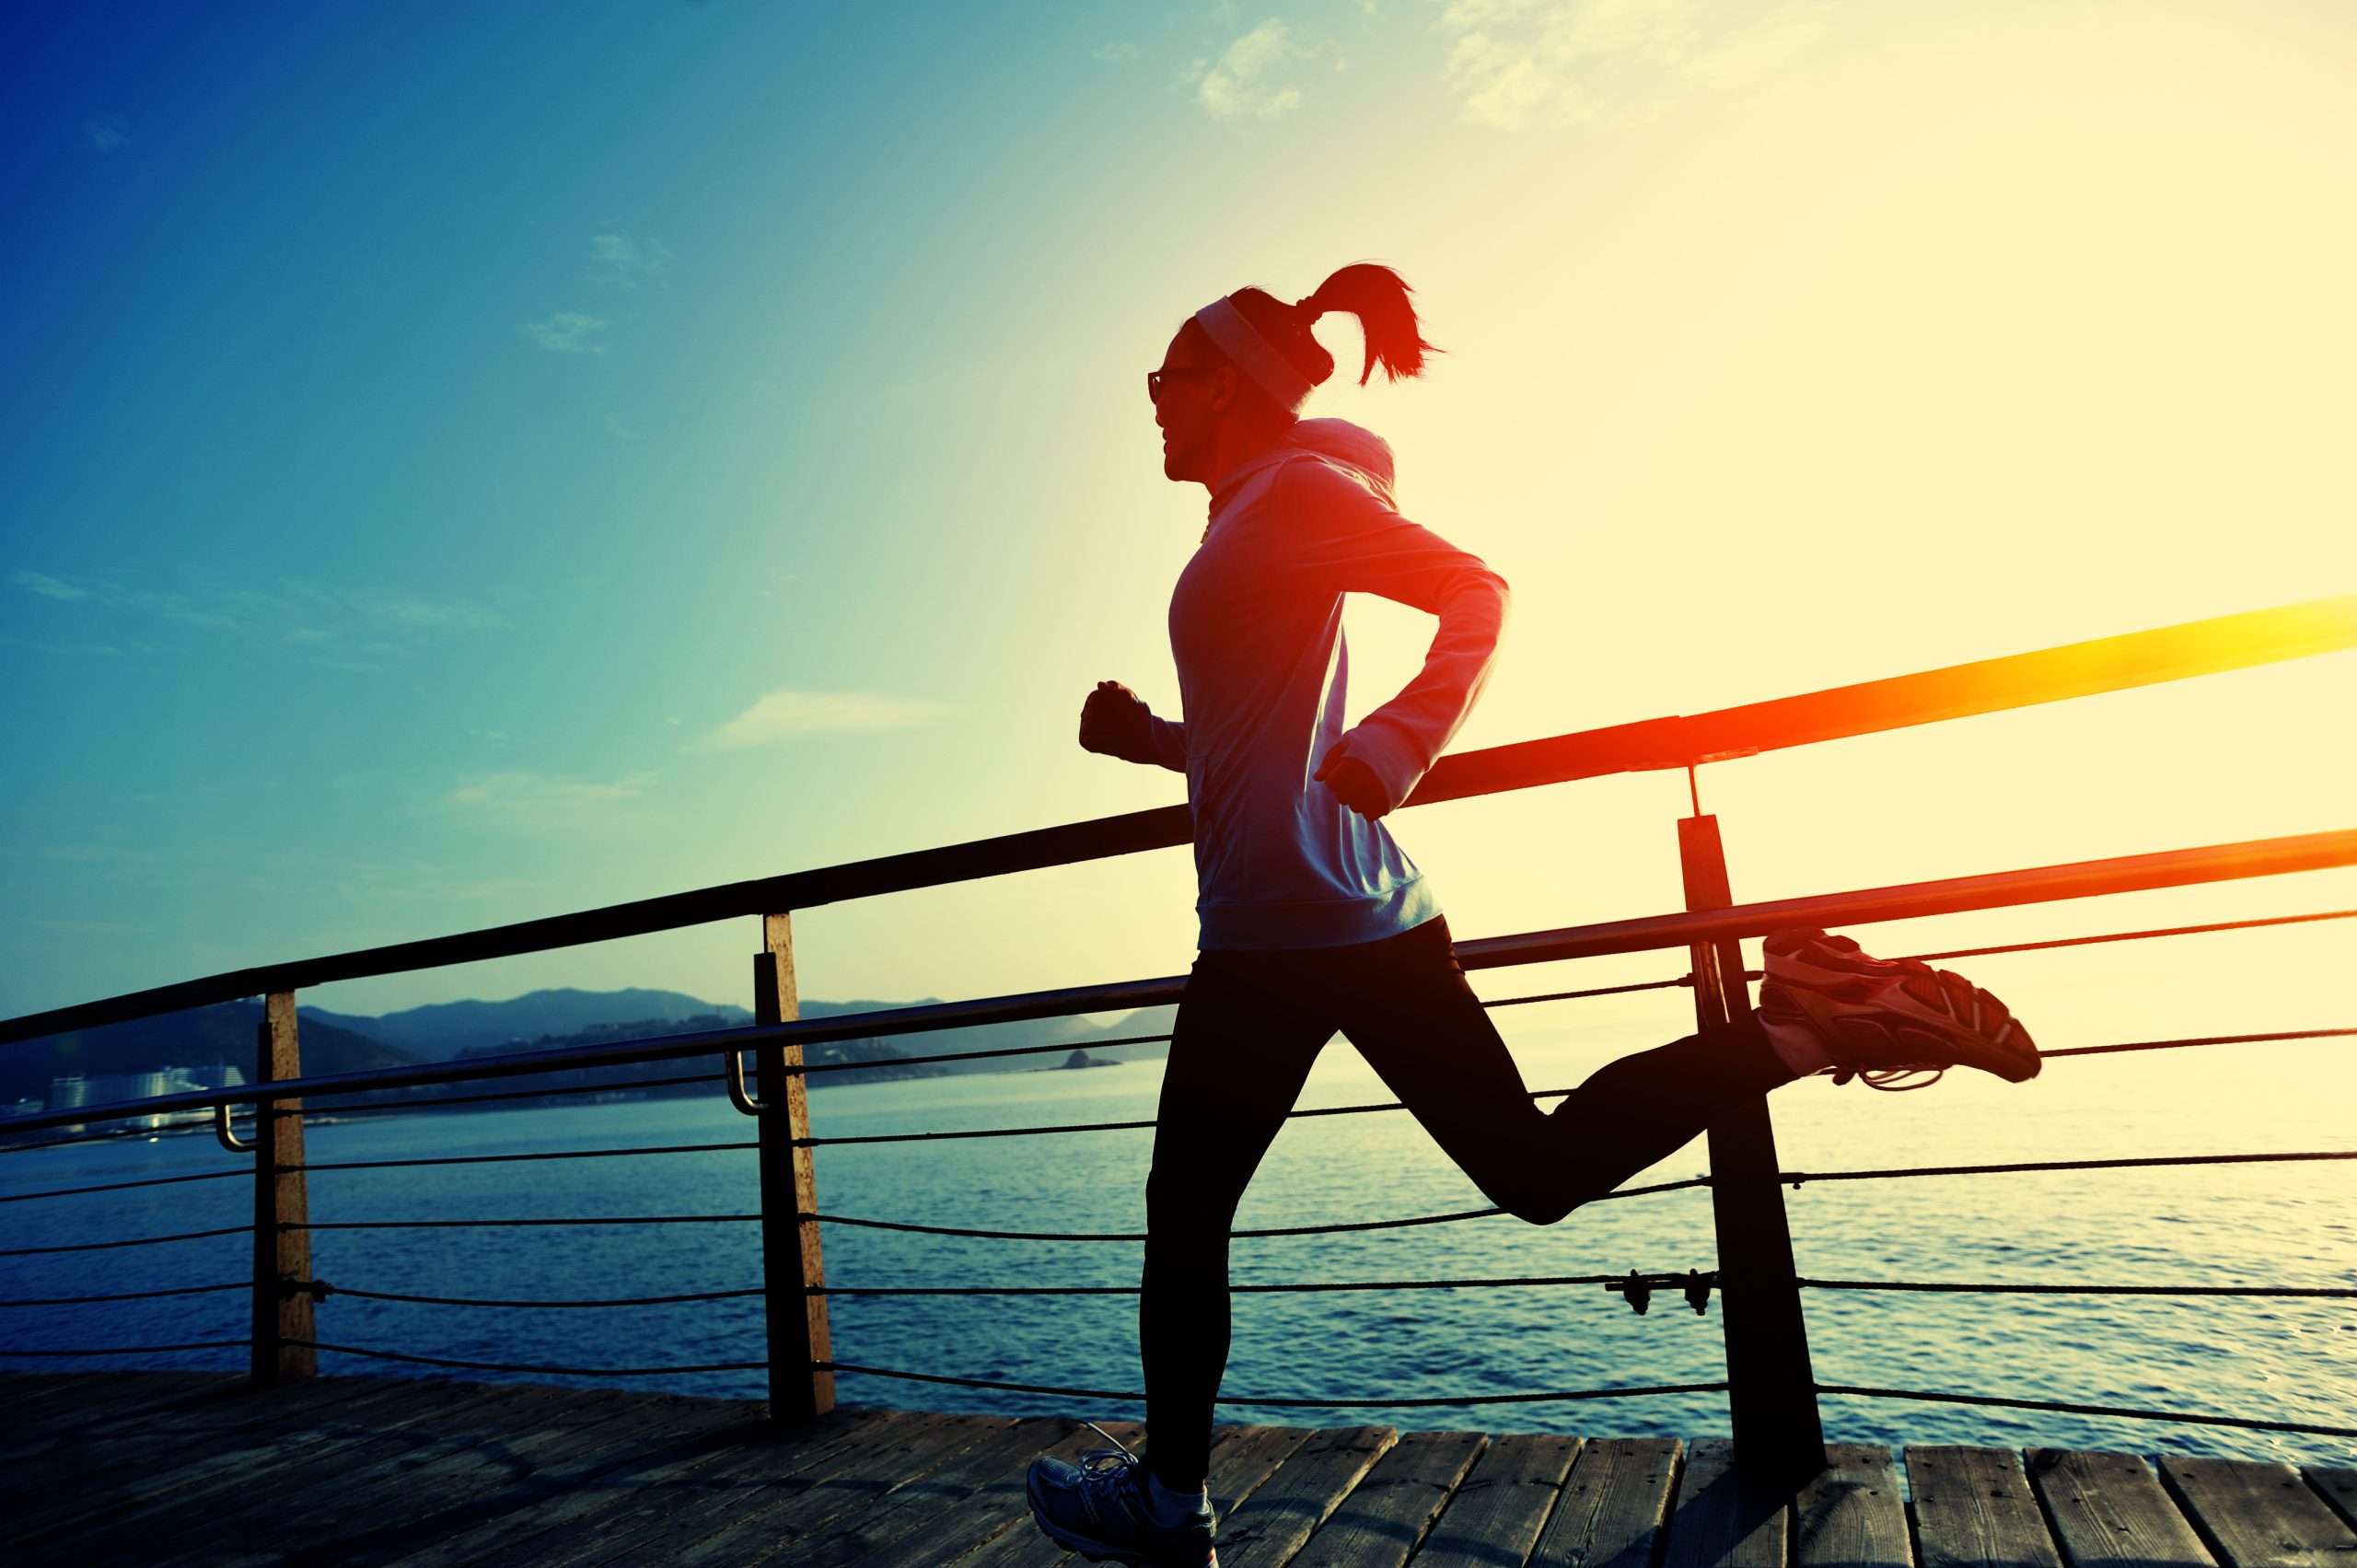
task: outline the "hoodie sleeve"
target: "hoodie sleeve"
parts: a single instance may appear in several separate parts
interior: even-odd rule
[[[1187,764],[1183,723],[1163,719],[1149,713],[1147,720],[1150,756],[1136,760],[1159,765],[1169,770],[1185,772]]]
[[[1508,586],[1483,561],[1403,517],[1367,484],[1340,467],[1322,461],[1294,461],[1276,477],[1272,497],[1295,535],[1287,562],[1311,586],[1327,591],[1373,593],[1436,615],[1440,623],[1420,672],[1403,690],[1344,736],[1348,753],[1367,763],[1382,780],[1394,808],[1406,799],[1468,717],[1494,665],[1510,600]]]

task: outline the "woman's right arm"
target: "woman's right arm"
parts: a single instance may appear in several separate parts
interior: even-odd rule
[[[1184,725],[1158,718],[1132,691],[1117,681],[1101,680],[1085,702],[1078,739],[1085,749],[1143,764],[1153,764],[1183,772],[1186,767]]]

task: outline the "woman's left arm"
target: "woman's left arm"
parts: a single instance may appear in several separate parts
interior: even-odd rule
[[[1509,587],[1486,563],[1403,517],[1364,484],[1323,461],[1290,462],[1277,477],[1272,498],[1298,546],[1289,562],[1322,588],[1375,593],[1435,615],[1440,622],[1421,670],[1402,691],[1344,735],[1339,758],[1329,754],[1317,775],[1326,779],[1353,758],[1364,764],[1382,784],[1381,810],[1371,810],[1338,783],[1335,792],[1365,816],[1378,816],[1402,803],[1464,723],[1494,666],[1510,603]]]

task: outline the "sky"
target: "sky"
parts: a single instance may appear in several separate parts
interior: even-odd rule
[[[1080,752],[1075,715],[1095,680],[1120,679],[1178,717],[1163,612],[1202,524],[1203,493],[1165,482],[1142,376],[1194,308],[1250,283],[1292,299],[1353,261],[1396,266],[1444,353],[1422,381],[1323,389],[1306,412],[1364,423],[1396,447],[1403,511],[1491,562],[1516,592],[1505,655],[1458,750],[1753,700],[2357,589],[2357,9],[2332,0],[2003,0],[1968,6],[1609,0],[823,6],[639,1],[353,6],[179,3],[14,6],[0,25],[0,195],[18,239],[0,253],[0,1015],[218,972],[1173,803],[1179,778]],[[2351,826],[2354,656],[2346,654],[1706,768],[1739,897],[1769,898]],[[805,997],[963,997],[1182,972],[1192,953],[1191,866],[1178,851],[806,912],[795,923]],[[1392,820],[1467,938],[1674,909],[1684,777],[1655,773],[1416,809]],[[2195,1016],[2346,1025],[2339,923],[2190,965],[2182,952],[2023,976],[2064,1043]],[[659,986],[745,1004],[751,919],[621,944],[328,987],[304,1000],[360,1013],[550,986]],[[2357,905],[2357,877],[2338,872],[1891,928],[1890,947]],[[1352,601],[1354,720],[1407,681],[1433,622],[1396,604]],[[1660,958],[1582,969],[1600,983],[1665,970]],[[1354,327],[1330,316],[1318,331],[1348,366]]]

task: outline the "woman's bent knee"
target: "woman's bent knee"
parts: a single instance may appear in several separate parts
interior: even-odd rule
[[[1552,1225],[1564,1218],[1585,1201],[1584,1196],[1566,1193],[1557,1193],[1539,1198],[1527,1198],[1502,1206],[1516,1217],[1536,1225]]]

